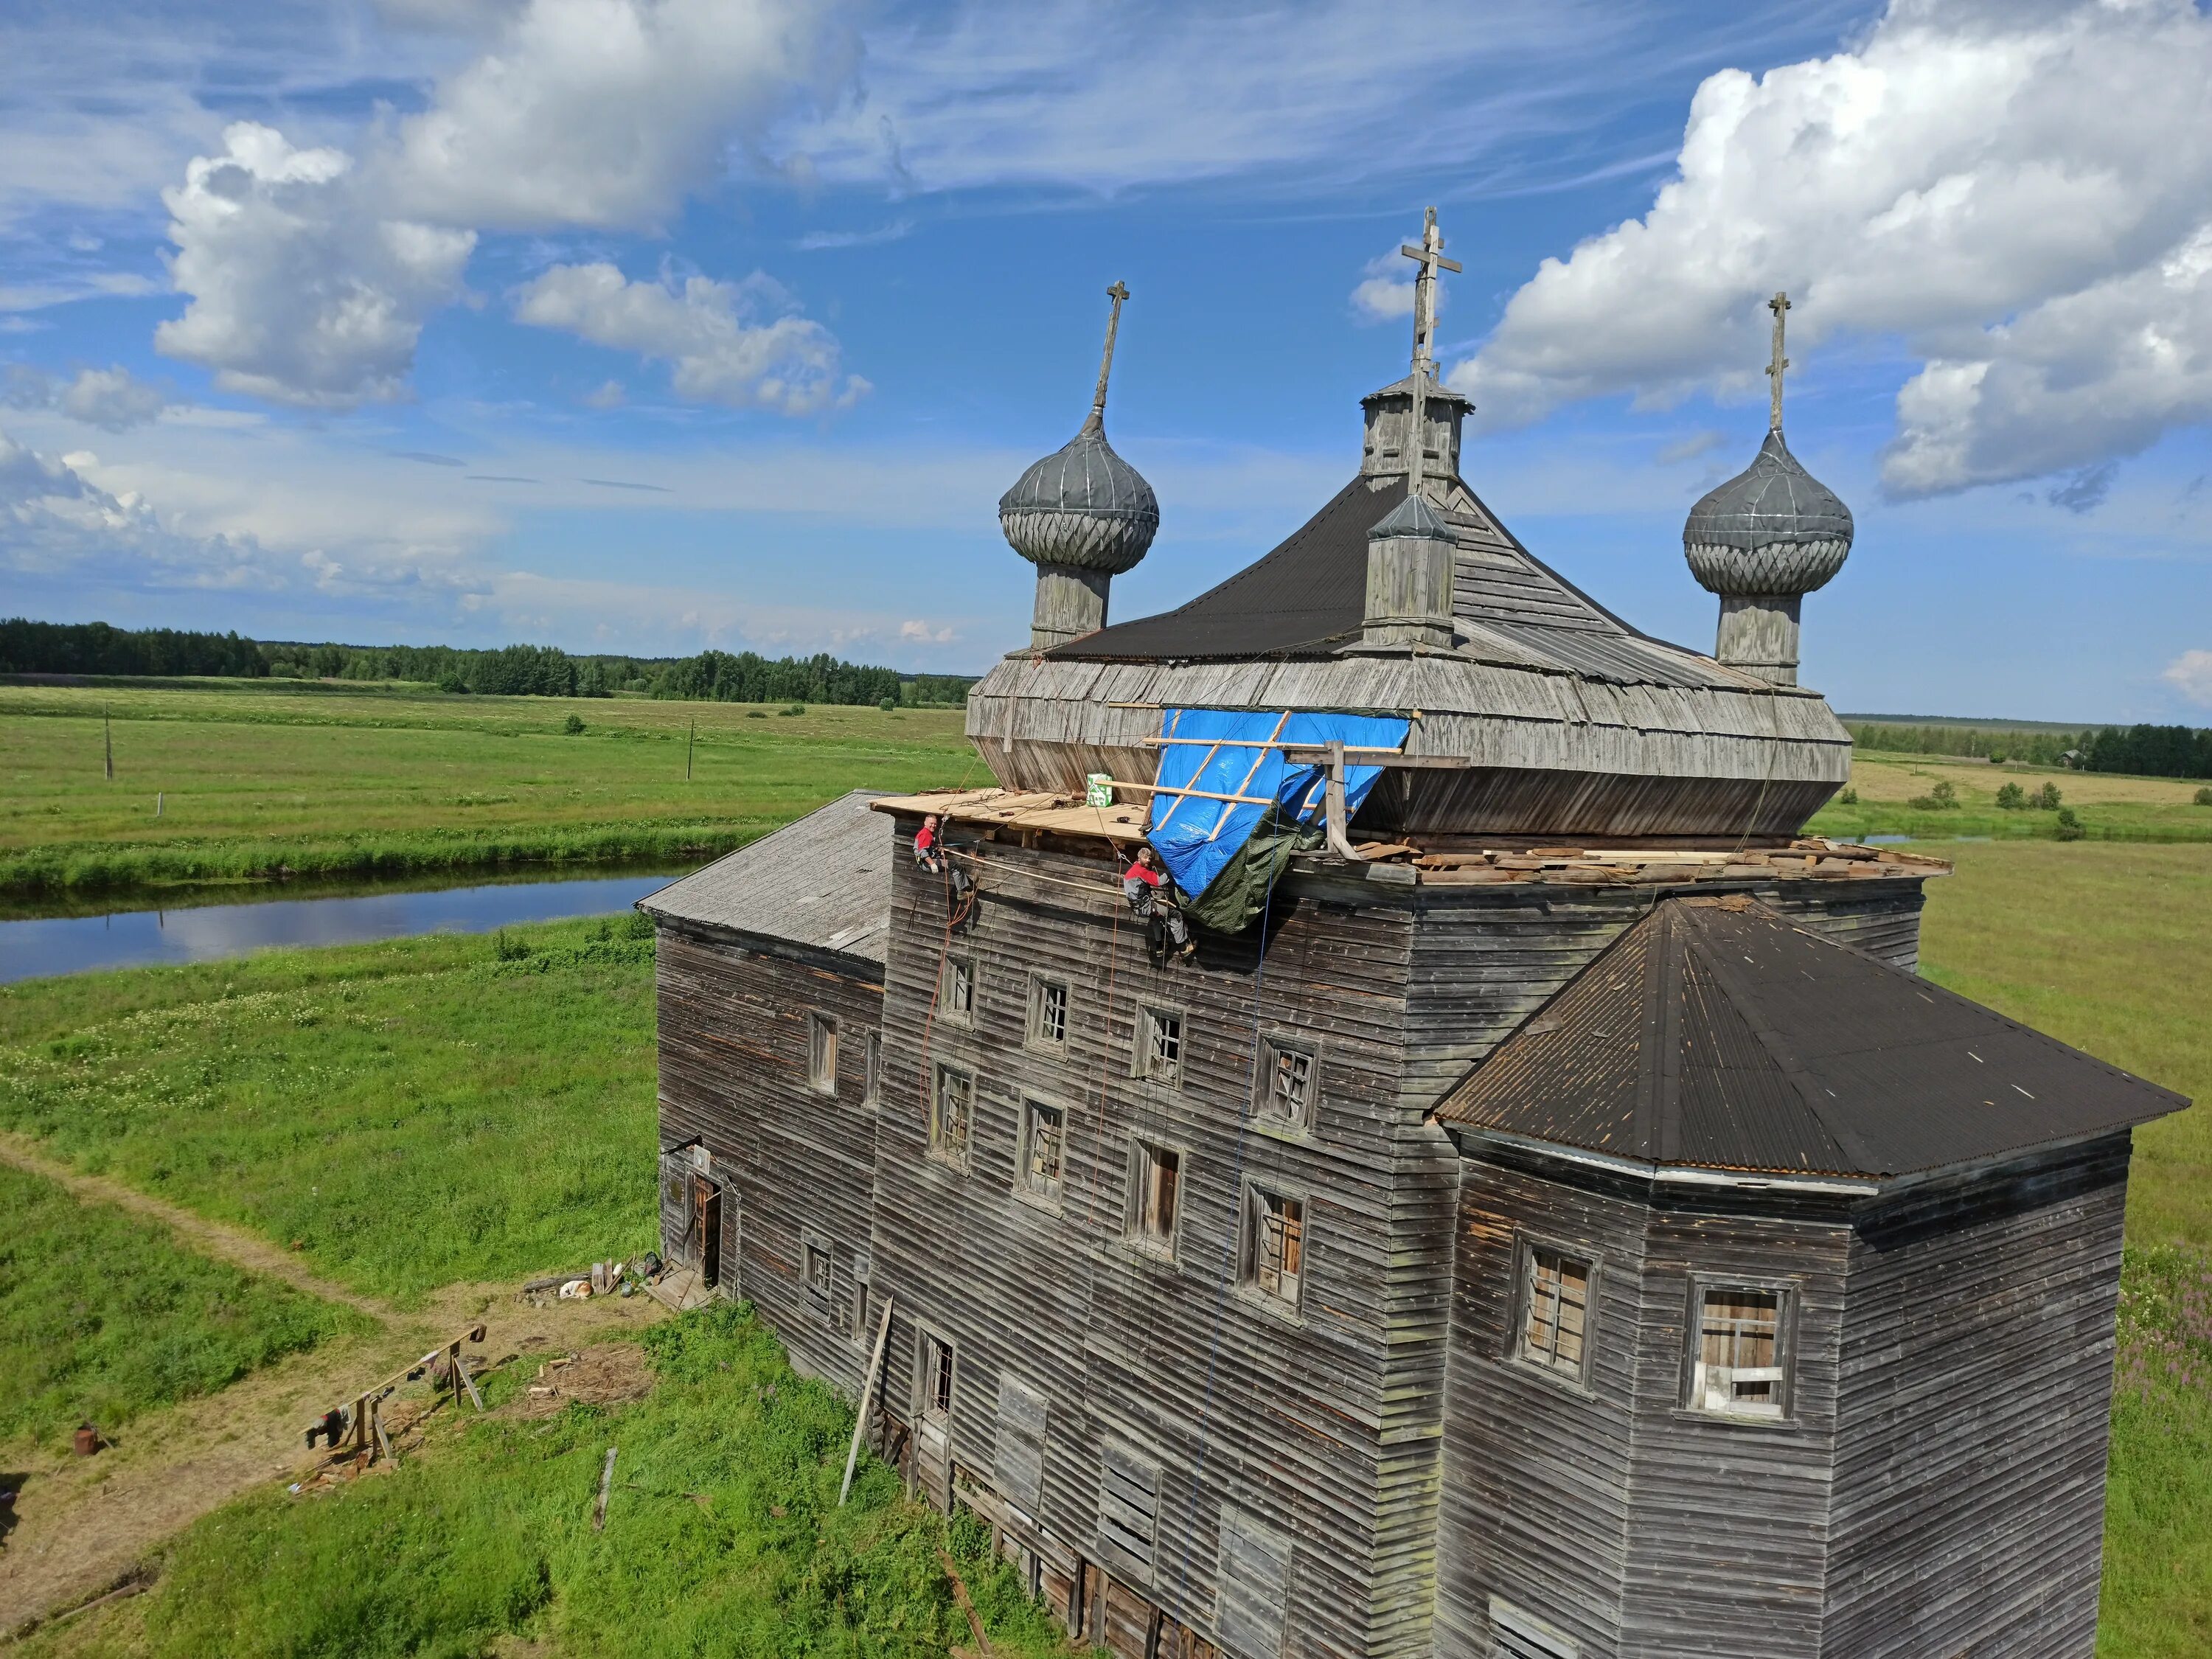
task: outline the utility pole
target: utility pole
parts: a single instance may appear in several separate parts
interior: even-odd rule
[[[696,716],[690,720],[687,740],[686,763],[686,781],[691,781],[693,774],[693,752],[696,743]]]
[[[104,769],[106,779],[112,781],[114,776],[112,739],[112,729],[109,714],[109,706],[103,702],[103,714]]]

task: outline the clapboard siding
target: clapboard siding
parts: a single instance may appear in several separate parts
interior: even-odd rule
[[[1863,1659],[1926,1653],[2072,1659],[2094,1650],[2111,1373],[2129,1144],[2125,1134],[1974,1180],[1936,1183],[1870,1209],[1858,1219],[1844,1327],[1826,1656]]]
[[[665,921],[659,929],[656,974],[659,1030],[660,1146],[705,1145],[724,1194],[725,1288],[754,1301],[785,1341],[798,1368],[855,1391],[865,1364],[865,1338],[854,1337],[855,1270],[869,1237],[875,1113],[862,1103],[866,1037],[880,1022],[882,990],[872,963],[819,953],[771,953],[709,931]],[[819,1012],[839,1022],[837,1093],[825,1096],[809,1082],[809,1015]],[[803,1245],[811,1232],[831,1248],[833,1288],[826,1303],[805,1285]]]

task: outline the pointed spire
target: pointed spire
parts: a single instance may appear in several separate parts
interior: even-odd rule
[[[1770,363],[1765,371],[1771,380],[1770,432],[1779,433],[1783,430],[1784,378],[1790,362],[1784,354],[1785,314],[1791,306],[1785,292],[1777,292],[1766,304],[1773,314],[1771,355]]]

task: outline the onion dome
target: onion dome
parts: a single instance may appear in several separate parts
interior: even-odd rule
[[[1144,557],[1159,526],[1158,503],[1151,485],[1111,447],[1105,436],[1102,411],[1095,409],[1079,433],[1066,447],[1032,465],[998,503],[1002,532],[1016,552],[1034,562],[1117,574],[1130,569]]]
[[[1795,596],[1819,589],[1841,570],[1855,532],[1851,514],[1837,495],[1810,476],[1790,453],[1778,428],[1770,430],[1752,466],[1703,496],[1690,511],[1683,532],[1685,554],[1693,575],[1705,588],[1722,596]]]

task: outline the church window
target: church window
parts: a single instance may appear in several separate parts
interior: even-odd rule
[[[1522,1251],[1521,1357],[1533,1364],[1579,1380],[1585,1374],[1591,1264],[1559,1251],[1532,1244]]]
[[[1018,1161],[1022,1186],[1030,1194],[1057,1203],[1062,1191],[1065,1115],[1060,1109],[1031,1099],[1024,1103],[1023,1136]]]
[[[836,1021],[828,1016],[815,1012],[809,1017],[809,1050],[808,1066],[810,1083],[818,1092],[835,1094],[836,1084],[838,1030]]]
[[[920,1334],[918,1389],[921,1413],[924,1419],[941,1424],[949,1419],[952,1406],[955,1379],[955,1353],[950,1341],[926,1329]]]
[[[806,1285],[809,1293],[818,1300],[826,1303],[831,1296],[833,1288],[832,1258],[830,1247],[824,1240],[809,1234],[803,1238],[804,1265]]]
[[[974,969],[972,961],[963,957],[947,957],[944,963],[939,983],[939,1016],[945,1020],[963,1024],[972,1023],[974,1009]]]
[[[967,1165],[974,1104],[974,1079],[972,1074],[941,1063],[935,1069],[928,1146],[933,1155],[963,1169]]]
[[[1787,1293],[1778,1288],[1701,1285],[1696,1290],[1697,1325],[1690,1381],[1692,1409],[1723,1415],[1758,1419],[1779,1419],[1787,1408],[1786,1316],[1789,1310]]]
[[[1183,1021],[1180,1012],[1146,1006],[1141,1010],[1138,1036],[1137,1074],[1170,1085],[1181,1085],[1183,1053]]]
[[[1246,1285],[1268,1300],[1294,1311],[1298,1307],[1303,1275],[1305,1221],[1304,1200],[1249,1183],[1246,1188],[1242,1275]]]
[[[1031,977],[1028,1036],[1032,1045],[1049,1048],[1063,1048],[1066,1042],[1069,991],[1066,983],[1037,976]]]
[[[1264,1044],[1263,1095],[1261,1109],[1262,1121],[1279,1127],[1304,1129],[1312,1126],[1317,1079],[1317,1057],[1312,1048],[1279,1039],[1270,1039]]]
[[[1133,1142],[1129,1162],[1129,1206],[1127,1231],[1132,1242],[1159,1254],[1171,1256],[1175,1248],[1182,1159],[1178,1150],[1140,1140]]]

